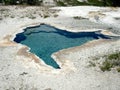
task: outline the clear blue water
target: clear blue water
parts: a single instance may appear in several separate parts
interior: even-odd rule
[[[76,33],[70,32],[63,30],[61,30],[57,28],[47,25],[38,25],[40,26],[32,27],[31,27],[24,29],[24,32],[20,33],[17,34],[14,40],[15,42],[20,43],[26,45],[32,49],[29,51],[35,54],[39,57],[43,59],[43,60],[46,64],[51,66],[57,69],[60,68],[58,64],[51,58],[51,54],[60,50],[63,49],[76,46],[79,46],[87,42],[95,39],[104,38],[109,38],[101,34],[97,34],[94,32],[86,32]]]

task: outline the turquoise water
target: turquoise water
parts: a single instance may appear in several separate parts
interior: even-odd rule
[[[105,36],[100,34],[95,34],[95,32],[91,32],[87,33],[83,32],[79,33],[74,33],[63,30],[61,30],[57,28],[47,25],[41,25],[39,26],[26,28],[24,31],[25,32],[19,33],[17,34],[14,40],[15,42],[20,43],[26,45],[32,49],[29,51],[35,54],[39,57],[43,59],[43,60],[46,64],[51,66],[57,69],[60,68],[58,64],[51,58],[51,54],[60,50],[63,49],[76,46],[79,46],[87,42],[95,39],[104,38],[109,38]]]

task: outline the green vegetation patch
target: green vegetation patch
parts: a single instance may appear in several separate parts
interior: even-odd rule
[[[62,6],[70,6],[68,5],[73,6],[85,5],[89,5],[100,6],[113,6],[113,1],[111,0],[89,0],[81,2],[77,0],[64,0],[60,1],[60,0],[59,1],[55,0],[57,4],[57,5]]]
[[[101,58],[96,59],[96,61],[94,59],[93,61],[89,61],[89,65],[93,67],[98,66],[101,70],[101,71],[105,72],[103,71],[111,71],[112,68],[116,69],[119,73],[120,71],[120,52],[115,52],[117,53],[114,53],[103,56],[101,57],[105,59],[101,64],[97,62],[95,62],[100,60],[99,59]]]
[[[55,2],[57,6],[75,6],[84,5],[88,5],[103,6],[120,6],[120,0],[88,0],[81,2],[77,0],[54,0],[54,2]],[[0,3],[4,3],[6,5],[43,5],[43,1],[45,0],[0,0]]]
[[[120,72],[120,52],[118,52],[111,54],[107,55],[105,60],[100,67],[101,70],[104,71],[110,71],[112,67],[113,68],[119,67],[117,69],[118,72]]]
[[[106,71],[110,71],[113,66],[113,64],[107,60],[105,60],[100,67],[100,68],[103,72]]]
[[[65,3],[61,1],[58,1],[56,2],[58,6],[66,6],[66,4]]]
[[[106,4],[102,1],[96,0],[88,0],[88,3],[91,5],[100,6],[104,6]]]
[[[108,59],[110,60],[114,60],[112,59],[116,60],[120,60],[120,52],[116,53],[115,53],[108,55]]]
[[[80,16],[76,16],[72,18],[79,20],[86,19],[88,19]]]
[[[45,15],[42,17],[46,18],[51,17],[49,15]]]

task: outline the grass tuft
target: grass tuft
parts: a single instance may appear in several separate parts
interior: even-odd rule
[[[48,15],[44,15],[44,18],[48,18],[50,16]]]
[[[106,60],[102,63],[102,67],[101,65],[100,68],[103,72],[106,71],[110,71],[113,66],[114,65],[107,60]]]
[[[120,71],[120,52],[117,52],[106,56],[106,60],[104,61],[100,67],[101,70],[104,71],[110,71],[112,69],[110,68],[118,67],[117,70],[119,73]]]
[[[84,19],[88,19],[80,16],[76,16],[72,18],[80,20]]]
[[[120,51],[119,53],[115,53],[108,55],[108,59],[111,60],[115,59],[120,60]]]
[[[120,72],[120,68],[119,66],[116,70],[119,72]]]

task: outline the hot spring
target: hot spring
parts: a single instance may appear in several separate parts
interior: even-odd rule
[[[57,69],[59,69],[60,68],[57,62],[52,59],[51,56],[53,53],[58,51],[62,49],[66,49],[72,47],[79,46],[87,42],[92,40],[102,38],[106,38],[104,39],[108,38],[108,37],[101,34],[98,34],[94,32],[71,32],[64,30],[59,29],[48,25],[43,24],[35,27],[29,27],[25,29],[24,30],[23,32],[16,34],[16,37],[14,39],[15,42],[23,44],[29,47],[30,49],[31,47],[30,52],[36,55],[42,59],[46,64],[51,66]]]

